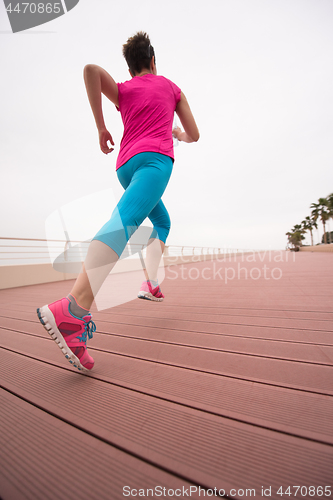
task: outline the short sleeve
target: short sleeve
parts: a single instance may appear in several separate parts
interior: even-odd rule
[[[175,107],[180,102],[181,98],[181,89],[175,84],[171,81],[169,80],[172,87],[175,99]]]
[[[117,83],[118,91],[118,102],[119,106],[115,105],[116,108],[119,113],[120,111],[121,103],[121,99],[122,89],[123,83]]]

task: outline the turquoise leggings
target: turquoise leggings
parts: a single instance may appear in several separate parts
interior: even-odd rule
[[[173,159],[160,153],[144,152],[134,156],[117,170],[118,178],[125,191],[113,213],[110,219],[92,239],[101,241],[111,248],[120,256],[131,236],[148,216],[153,225],[153,230],[151,238],[157,238],[165,243],[170,230],[170,217],[161,199],[167,185],[172,172],[173,164]]]

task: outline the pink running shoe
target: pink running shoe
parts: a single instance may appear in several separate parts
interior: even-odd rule
[[[86,346],[87,338],[87,333],[90,340],[96,330],[95,324],[91,319],[90,313],[82,318],[75,317],[69,309],[70,301],[67,297],[53,303],[37,309],[37,314],[40,321],[51,337],[56,343],[70,363],[79,370],[84,371],[93,369],[94,364],[94,360],[88,353]]]
[[[149,281],[144,281],[142,284],[141,288],[138,295],[138,298],[150,300],[155,301],[163,301],[164,297],[159,286],[152,288],[151,282]]]

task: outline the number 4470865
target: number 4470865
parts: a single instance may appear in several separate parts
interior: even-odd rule
[[[289,487],[284,491],[282,486],[278,489],[277,494],[281,496],[285,495],[292,496],[297,496],[297,493],[304,497],[307,496],[331,496],[331,486],[316,486],[318,487],[312,486],[295,486]]]
[[[40,3],[29,2],[25,3],[21,5],[18,3],[14,8],[10,2],[6,8],[7,12],[11,13],[14,12],[19,13],[23,13],[29,12],[33,14],[38,12],[39,13],[46,13],[50,14],[51,12],[58,14],[61,12],[60,3],[46,3],[48,4]]]

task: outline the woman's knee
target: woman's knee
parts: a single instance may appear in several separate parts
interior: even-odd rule
[[[154,225],[153,232],[151,237],[156,238],[164,242],[165,243],[168,236],[171,228],[171,224],[170,219],[165,224],[161,225]]]
[[[168,212],[165,210],[163,210],[163,213],[161,213],[157,216],[150,217],[150,219],[153,225],[154,231],[152,232],[158,235],[159,236],[153,236],[151,237],[156,237],[162,241],[166,242],[165,241],[170,231],[171,227],[171,221]]]

